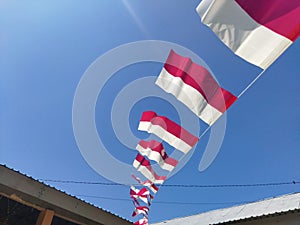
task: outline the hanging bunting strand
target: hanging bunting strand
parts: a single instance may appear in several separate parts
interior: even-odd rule
[[[152,160],[158,163],[158,164],[161,168],[166,170],[171,171],[175,168],[178,163],[178,161],[173,158],[169,157],[166,152],[162,143],[159,142],[154,140],[148,141],[141,140],[138,144],[136,148],[139,152],[141,155],[146,156],[151,160]]]
[[[143,112],[139,125],[138,130],[145,131],[149,132],[154,134],[172,146],[185,154],[189,152],[198,141],[199,139],[195,136],[190,133],[179,125],[174,122],[166,117],[162,116],[158,116],[155,112],[150,111]]]
[[[155,195],[159,189],[153,182],[149,180],[143,181],[139,178],[137,177],[133,174],[132,173],[132,177],[140,184],[144,186],[149,188]]]
[[[143,218],[134,223],[134,225],[148,225],[148,218],[146,217]]]
[[[283,0],[231,0],[203,0],[196,9],[203,23],[209,27],[225,45],[226,45],[237,55],[249,62],[263,69],[267,68],[300,36],[300,0],[289,1]]]
[[[171,50],[164,66],[156,82],[156,84],[165,91],[173,95],[201,119],[208,124],[211,125],[236,101],[236,97],[228,91],[219,86],[219,85],[214,78],[206,68],[195,63],[189,58],[178,55],[172,50]]]
[[[134,212],[132,213],[132,217],[134,217],[141,214],[145,216],[146,217],[148,217],[149,209],[147,206],[136,206]]]
[[[148,160],[143,156],[139,154],[138,153],[132,165],[148,179],[152,182],[157,184],[161,184],[165,181],[166,177],[166,176],[158,176],[152,168],[150,161]]]
[[[138,201],[138,199],[139,199],[145,203],[149,206],[151,205],[151,201],[153,198],[153,196],[152,196],[147,188],[143,188],[140,190],[132,186],[130,188],[130,196],[133,200],[135,202],[139,205],[140,205]]]

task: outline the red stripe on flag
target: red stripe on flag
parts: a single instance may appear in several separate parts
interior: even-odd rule
[[[237,98],[232,94],[228,91],[219,86],[219,85],[214,78],[206,68],[199,65],[193,62],[190,58],[181,56],[171,50],[167,60],[164,67],[170,75],[181,78],[182,81],[196,90],[205,98],[208,103],[219,111],[223,113],[235,102]]]
[[[236,0],[236,1],[244,11],[248,13],[254,20],[260,24],[281,35],[284,36],[294,42],[300,35],[300,0]]]
[[[178,163],[178,161],[173,158],[169,157],[164,160],[165,163],[170,165],[174,167],[176,167]]]
[[[140,164],[141,165],[147,167],[151,167],[151,165],[150,161],[149,161],[143,156],[139,154],[137,154],[136,159]]]
[[[157,152],[160,156],[164,163],[170,165],[174,167],[178,164],[178,161],[173,158],[169,157],[165,151],[164,147],[162,143],[155,140],[145,141],[146,140],[141,140],[138,145],[142,147],[144,149],[149,149],[154,152]],[[160,161],[160,159],[155,159],[148,156],[152,154],[151,153],[147,155],[140,152],[141,154],[145,156],[145,155],[150,159],[155,161],[159,163]]]
[[[137,177],[133,174],[132,173],[132,177],[140,184],[144,186],[149,188],[153,193],[157,193],[157,192],[159,189],[154,183],[149,180],[143,181],[139,178]]]
[[[132,214],[133,218],[134,217],[137,215],[142,214],[146,216],[148,216],[149,208],[145,206],[136,206],[136,207],[133,213]]]
[[[158,116],[155,112],[151,111],[146,111],[145,113],[144,111],[140,120],[141,121],[149,122],[154,125],[157,125],[161,127],[170,133],[183,141],[192,147],[193,146],[198,142],[199,138],[193,135],[182,127],[166,117],[162,116]]]
[[[148,225],[148,219],[145,217],[141,219],[140,220],[135,222],[134,225]]]
[[[165,179],[166,181],[166,176],[160,176],[156,174],[151,165],[150,161],[149,161],[143,156],[138,153],[135,160],[138,162],[139,162],[140,166],[142,166],[146,168],[153,176],[156,181],[162,181],[162,183]]]
[[[141,200],[150,206],[151,202],[150,202],[153,198],[153,197],[150,193],[150,191],[146,188],[145,187],[140,190],[135,188],[136,187],[131,186],[130,189],[130,196],[137,205],[140,205],[138,201],[139,198]]]
[[[139,145],[143,147],[145,149],[149,148],[153,151],[160,153],[160,154],[162,158],[162,159],[166,159],[168,157],[164,150],[163,144],[160,142],[153,140],[148,141],[142,140],[139,143]]]

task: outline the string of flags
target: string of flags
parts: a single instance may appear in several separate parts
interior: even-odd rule
[[[300,0],[287,1],[283,0],[235,0],[202,0],[196,10],[200,17],[203,24],[207,25],[217,36],[228,47],[237,55],[249,62],[265,70],[300,36]],[[147,179],[143,181],[134,175],[131,176],[143,187],[139,189],[133,186],[130,187],[130,196],[134,205],[133,217],[142,216],[134,225],[148,225],[148,218],[151,202],[159,189],[157,184],[162,185],[167,177],[158,174],[151,165],[152,160],[164,171],[172,172],[179,162],[167,154],[163,142],[164,142],[186,155],[197,143],[199,139],[184,128],[168,118],[151,111],[144,111],[139,122],[138,130],[147,132],[158,137],[162,142],[154,140],[147,141],[141,140],[136,147],[138,153],[132,165]],[[222,115],[238,98],[218,84],[208,69],[195,63],[189,58],[182,56],[171,50],[161,71],[155,83],[159,87],[166,92],[171,94],[211,127]]]
[[[130,191],[130,197],[132,198],[136,205],[140,205],[139,201],[137,200],[139,199],[145,203],[149,206],[151,205],[151,201],[153,198],[153,196],[152,196],[147,188],[142,188],[141,190],[134,188],[136,187],[131,186]]]
[[[183,128],[168,118],[164,116],[158,116],[155,112],[151,111],[143,112],[138,128],[138,130],[147,132],[153,134],[157,136],[167,143],[185,154],[189,152],[198,141],[199,139]]]
[[[154,140],[148,141],[141,140],[138,144],[136,148],[136,150],[138,150],[141,155],[146,156],[151,160],[155,161],[161,168],[171,172],[175,168],[178,163],[176,159],[169,157],[166,152],[162,143]]]
[[[235,54],[247,61],[263,69],[268,68],[300,35],[300,0],[259,0],[202,0],[197,8],[197,12],[201,18],[202,23],[208,26],[224,44],[228,46]]]
[[[232,94],[218,85],[218,83],[206,68],[195,63],[193,63],[191,59],[183,57],[177,54],[172,49],[156,82],[157,85],[165,91],[173,95],[184,104],[203,121],[210,125],[211,125],[235,102],[237,98]]]
[[[165,91],[174,95],[178,100],[182,102],[203,121],[211,125],[232,105],[237,98],[232,94],[218,85],[216,81],[207,69],[195,63],[190,59],[179,55],[172,49],[162,70],[155,83]],[[151,160],[155,162],[159,165],[161,169],[172,172],[178,163],[178,160],[168,156],[163,143],[155,140],[146,141],[141,139],[135,148],[138,152],[132,166],[148,180],[144,181],[132,174],[132,177],[145,187],[140,190],[132,186],[130,188],[130,194],[135,208],[132,214],[133,217],[140,215],[143,217],[134,224],[148,224],[148,220],[149,208],[153,199],[153,195],[151,195],[150,190],[155,194],[158,190],[157,184],[162,185],[167,177],[157,174],[151,164]],[[143,112],[139,123],[138,130],[153,134],[183,154],[187,154],[197,143],[199,139],[184,128],[165,116],[161,116],[152,110]]]

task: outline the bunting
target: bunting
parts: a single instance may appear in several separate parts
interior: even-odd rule
[[[170,93],[183,103],[194,113],[201,119],[208,124],[211,125],[236,101],[236,97],[228,91],[219,86],[219,85],[211,74],[206,68],[195,63],[189,58],[184,57],[176,54],[172,49],[156,82],[158,86],[168,93]]]
[[[148,217],[149,208],[146,206],[136,206],[134,211],[132,215],[134,217],[140,214],[144,215],[144,216]]]
[[[152,169],[150,161],[148,160],[143,156],[139,154],[138,153],[132,165],[148,179],[152,182],[156,184],[161,184],[165,181],[166,177],[167,176],[161,176],[157,175],[153,169]]]
[[[223,43],[227,45],[235,54],[247,61],[263,69],[267,68],[300,36],[300,0],[213,0],[203,0],[196,9],[203,23],[211,29]]]
[[[152,160],[158,163],[158,164],[161,168],[166,170],[171,171],[175,168],[178,163],[178,161],[168,156],[164,148],[162,143],[159,142],[154,140],[148,141],[141,140],[138,144],[136,148],[139,152],[141,155],[146,156],[151,160]]]
[[[134,188],[136,187],[131,186],[130,189],[130,196],[134,201],[137,205],[140,205],[138,201],[138,199],[139,199],[145,203],[149,206],[151,205],[151,201],[153,198],[153,196],[152,196],[147,188],[142,188],[141,190]]]
[[[138,130],[145,131],[149,133],[153,133],[154,134],[172,146],[185,154],[189,152],[198,141],[198,137],[195,136],[190,133],[179,125],[174,122],[166,117],[162,116],[158,116],[155,112],[151,111],[143,112],[139,125]]]

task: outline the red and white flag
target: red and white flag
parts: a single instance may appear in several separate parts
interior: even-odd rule
[[[140,221],[135,222],[134,225],[148,225],[148,218],[147,217],[143,217],[145,218],[138,220]]]
[[[139,154],[137,154],[136,158],[133,163],[133,166],[140,172],[148,179],[154,183],[158,184],[162,184],[166,179],[166,176],[161,176],[157,175],[151,166],[151,163],[143,156]]]
[[[169,157],[166,152],[162,143],[159,142],[154,140],[148,141],[141,140],[136,147],[136,148],[139,152],[141,155],[146,156],[150,159],[157,162],[159,166],[163,169],[170,171],[171,171],[175,168],[178,163],[178,161],[173,158]]]
[[[155,195],[159,189],[153,182],[149,180],[144,181],[143,182],[140,178],[136,177],[133,173],[132,176],[137,182],[138,180],[138,183],[144,186],[149,188]]]
[[[188,153],[198,141],[200,139],[193,135],[179,125],[174,122],[166,117],[162,116],[158,116],[155,112],[151,111],[143,112],[139,125],[138,130],[145,131],[149,133],[153,133],[154,134],[175,148],[179,150],[184,153]]]
[[[228,91],[219,86],[219,85],[214,78],[206,68],[195,63],[189,58],[184,57],[176,54],[172,49],[156,82],[157,85],[165,91],[173,95],[184,104],[201,119],[208,124],[211,125],[232,105],[237,98]]]
[[[147,188],[143,188],[140,190],[132,186],[130,188],[130,196],[134,201],[136,203],[139,205],[138,199],[139,199],[150,206],[151,205],[151,201],[153,198],[153,197],[150,193],[150,192]]]
[[[136,206],[134,211],[132,215],[134,217],[140,214],[142,214],[147,217],[148,216],[149,208],[146,206]]]
[[[264,69],[270,66],[300,35],[300,0],[203,0],[196,9],[203,23],[209,27],[234,53],[249,62]]]

